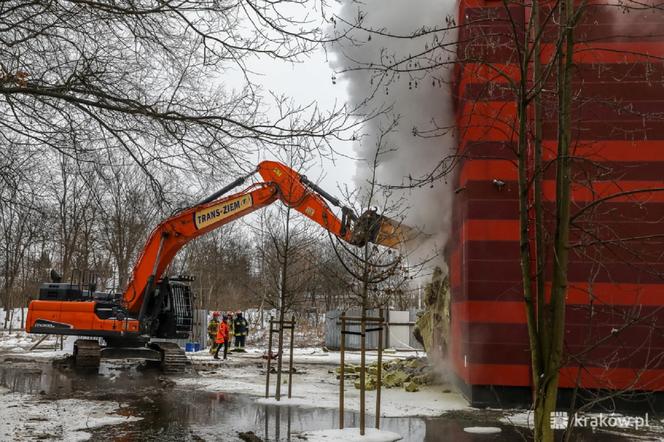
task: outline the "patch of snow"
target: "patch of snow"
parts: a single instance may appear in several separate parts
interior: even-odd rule
[[[10,310],[9,316],[11,319],[11,324],[8,318],[7,321],[7,329],[11,328],[13,330],[19,329],[21,326],[21,310],[23,310],[23,319],[27,318],[27,308],[15,308]],[[4,328],[5,324],[5,318],[7,313],[4,307],[0,307],[0,328]]]
[[[21,330],[9,332],[8,330],[0,330],[0,352],[7,353],[21,353],[29,351],[43,336],[41,335],[33,335]],[[43,341],[35,351],[43,351],[44,349],[48,349],[52,350],[56,348],[56,336],[49,336]]]
[[[359,428],[345,428],[343,429],[335,429],[304,432],[293,436],[293,439],[303,439],[309,442],[345,442],[349,441],[368,442],[392,442],[401,440],[402,436],[396,433],[372,428],[365,428],[365,436],[361,436]]]
[[[466,427],[462,430],[467,433],[476,434],[493,434],[502,432],[501,428],[497,427]]]
[[[254,402],[264,405],[292,406],[296,406],[311,407],[313,402],[310,399],[301,397],[293,397],[289,398],[286,396],[282,396],[278,402],[274,397],[266,398],[259,398]]]
[[[38,349],[31,352],[24,351],[14,357],[14,359],[19,359],[28,361],[41,360],[50,360],[63,358],[70,355],[71,352],[64,350],[40,350]]]
[[[68,441],[75,441],[88,440],[91,436],[86,430],[106,425],[113,425],[142,419],[135,416],[122,416],[117,413],[117,404],[108,402],[76,399],[45,400],[40,397],[16,393],[2,395],[3,405],[0,409],[0,440],[20,440],[53,439]]]
[[[215,361],[216,365],[210,367],[208,372],[201,371],[199,378],[182,378],[176,379],[177,384],[204,391],[217,392],[239,393],[262,397],[265,393],[265,360],[260,363],[245,355],[230,354],[228,361]],[[381,416],[388,417],[439,416],[447,411],[469,409],[468,403],[460,394],[449,392],[448,387],[440,385],[422,387],[420,391],[411,393],[399,388],[381,390]],[[339,382],[334,374],[327,371],[333,367],[309,363],[295,364],[298,372],[293,375],[293,397],[288,401],[283,401],[287,391],[287,384],[282,384],[282,401],[278,404],[338,409]],[[347,381],[345,385],[345,408],[349,411],[359,411],[359,390],[354,387],[352,382]],[[376,392],[369,390],[366,394],[366,403],[368,408],[373,410]],[[274,396],[276,375],[271,375],[270,395]],[[282,380],[287,380],[287,374],[283,374]]]
[[[534,412],[531,410],[512,410],[498,420],[503,423],[511,425],[530,428],[534,428]]]
[[[317,347],[294,348],[294,363],[298,363],[328,365],[339,365],[340,361],[340,357],[339,352],[333,351],[325,351]],[[262,360],[266,352],[263,348],[247,348],[245,353],[240,353],[230,352],[228,356],[250,359],[258,359]],[[205,362],[213,360],[208,349],[196,352],[186,354],[193,362]],[[399,351],[393,354],[383,354],[383,361],[403,359],[414,355],[414,352],[404,351]],[[345,364],[360,364],[360,351],[345,351]],[[367,351],[366,356],[367,365],[377,360],[377,351]],[[287,363],[289,357],[287,348],[284,354],[283,361]],[[275,347],[272,352],[276,351]]]
[[[60,350],[60,343],[56,336],[48,336],[45,340],[41,342],[37,348],[31,350],[36,343],[45,336],[41,335],[33,335],[21,330],[9,332],[6,330],[0,330],[0,354],[10,354],[14,358],[19,358],[27,360],[33,360],[56,359],[67,356],[73,352],[73,342],[78,338],[74,336],[65,337],[63,350]]]

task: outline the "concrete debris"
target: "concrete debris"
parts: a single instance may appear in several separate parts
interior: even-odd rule
[[[377,387],[376,378],[375,376],[367,376],[365,380],[365,390],[367,391],[371,391],[376,390]],[[359,375],[355,381],[354,380],[354,385],[356,389],[360,389],[360,380]]]
[[[388,361],[382,363],[381,383],[383,388],[399,388],[403,387],[406,391],[413,392],[418,391],[421,386],[436,384],[440,381],[426,358],[411,357],[407,359]],[[355,387],[359,390],[360,386],[359,381],[361,370],[359,365],[347,364],[344,369],[344,378],[353,381]],[[367,373],[365,385],[366,390],[375,390],[377,386],[377,377],[378,367],[376,362],[367,366]],[[337,367],[333,372],[338,380],[340,375],[340,367]]]
[[[447,356],[450,333],[450,299],[449,282],[439,267],[435,267],[431,282],[426,285],[425,290],[425,310],[419,314],[413,333],[416,340],[422,344],[429,357],[434,358],[439,358]]]
[[[405,391],[410,392],[415,392],[419,391],[419,387],[417,383],[415,381],[412,381],[405,383],[404,386]]]

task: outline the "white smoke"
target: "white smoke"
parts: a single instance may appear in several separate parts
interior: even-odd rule
[[[442,129],[454,127],[454,114],[449,85],[454,59],[454,46],[448,47],[445,43],[456,42],[456,31],[452,28],[459,8],[454,0],[367,0],[361,3],[349,0],[343,2],[335,26],[338,35],[349,29],[349,23],[356,23],[360,18],[362,29],[354,28],[348,34],[356,43],[345,39],[331,48],[337,59],[332,64],[338,80],[346,83],[351,105],[362,106],[368,113],[380,107],[390,107],[390,111],[368,122],[364,134],[355,145],[357,156],[366,160],[365,165],[359,166],[355,177],[357,185],[365,185],[372,174],[371,166],[381,134],[394,118],[398,116],[398,126],[385,137],[377,171],[377,182],[384,185],[408,185],[431,173],[442,160],[456,151],[453,131]],[[437,253],[436,263],[445,269],[441,252],[449,236],[452,204],[451,176],[422,184],[419,188],[394,191],[393,199],[401,197],[407,206],[404,223],[419,229],[429,237],[412,252],[411,261],[421,260]],[[402,72],[375,70],[379,67],[407,58],[411,59],[397,66]],[[398,38],[394,35],[408,36],[434,28],[442,30],[411,38]],[[441,66],[428,70],[422,68],[433,64]],[[387,33],[394,36],[379,35]]]

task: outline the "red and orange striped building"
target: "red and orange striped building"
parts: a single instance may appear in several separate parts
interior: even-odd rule
[[[610,195],[631,190],[652,189],[599,202],[577,219],[572,231],[565,349],[571,360],[561,371],[561,387],[594,389],[664,391],[664,192],[653,190],[664,188],[664,31],[664,11],[644,8],[629,11],[601,1],[589,3],[575,32],[574,111],[573,212]],[[452,241],[448,248],[451,294],[452,345],[450,355],[454,372],[470,401],[476,405],[528,401],[531,382],[530,359],[519,260],[519,235],[515,123],[516,111],[513,92],[486,62],[518,78],[512,30],[529,22],[530,8],[515,3],[507,9],[501,1],[461,0],[459,13],[460,29],[455,94],[461,160],[455,193]],[[556,96],[545,90],[543,132],[545,160],[554,158],[556,138]],[[544,201],[550,211],[555,205],[555,166],[544,173]],[[556,32],[543,33],[542,62],[550,60]]]

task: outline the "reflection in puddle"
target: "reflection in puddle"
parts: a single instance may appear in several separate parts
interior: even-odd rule
[[[251,431],[264,441],[300,441],[295,435],[303,431],[339,428],[338,410],[331,409],[257,404],[255,398],[244,395],[191,390],[175,387],[158,372],[137,370],[116,362],[103,363],[99,374],[82,374],[63,366],[54,367],[51,363],[0,361],[0,384],[16,392],[44,395],[45,399],[80,398],[117,402],[119,415],[138,416],[141,420],[91,429],[92,440],[157,440],[161,441],[238,440],[238,433]],[[531,437],[531,433],[525,429],[497,423],[496,412],[472,410],[451,413],[435,418],[381,418],[381,429],[402,434],[405,442],[436,441],[479,441],[524,440]],[[464,432],[464,427],[498,426],[502,432],[495,434],[475,434]],[[347,412],[344,419],[346,427],[359,427],[358,413]],[[578,440],[608,440],[605,435],[580,434]],[[374,423],[374,417],[367,415],[367,423]]]
[[[339,428],[338,410],[329,409],[256,404],[255,398],[243,395],[172,388],[157,372],[145,372],[114,362],[103,362],[98,375],[79,373],[61,364],[55,367],[51,364],[13,361],[0,363],[0,383],[13,391],[30,394],[42,394],[49,398],[81,398],[116,401],[121,415],[140,416],[141,420],[91,430],[94,440],[158,440],[162,441],[189,440],[237,440],[239,432],[252,431],[264,441],[283,441],[302,431]],[[466,421],[456,418],[381,418],[382,429],[404,434],[404,441],[440,441],[440,434],[449,434],[451,440],[480,440],[462,430],[471,419],[469,414]],[[344,418],[346,427],[359,427],[359,414],[347,411]],[[507,428],[501,435],[515,434],[513,430]],[[500,437],[488,438],[484,435],[481,440],[500,440]],[[367,423],[373,423],[373,416],[367,416]]]
[[[68,365],[60,361],[40,363],[20,360],[7,363],[7,361],[0,362],[0,385],[4,386],[15,392],[30,394],[47,394],[62,397],[75,396],[78,392],[113,391],[121,384],[125,385],[123,391],[134,387],[138,384],[152,384],[158,380],[151,376],[144,376],[135,369],[113,363],[102,363],[98,373],[77,372]]]
[[[298,441],[296,434],[304,431],[338,428],[338,410],[329,409],[258,404],[254,398],[242,395],[173,389],[131,403],[143,420],[107,428],[93,433],[97,436],[119,440],[159,440],[163,441],[188,440],[237,440],[238,433],[251,431],[264,441]],[[457,417],[421,418],[385,418],[381,420],[382,429],[403,434],[405,442],[452,440],[457,441],[493,441],[522,438],[514,428],[504,428],[502,434],[480,435],[464,433],[463,428],[473,422],[470,414],[464,418]],[[359,427],[359,417],[358,413],[346,412],[345,423],[347,427]],[[373,423],[373,416],[368,416],[367,421]],[[441,435],[445,435],[447,439],[441,439]]]

